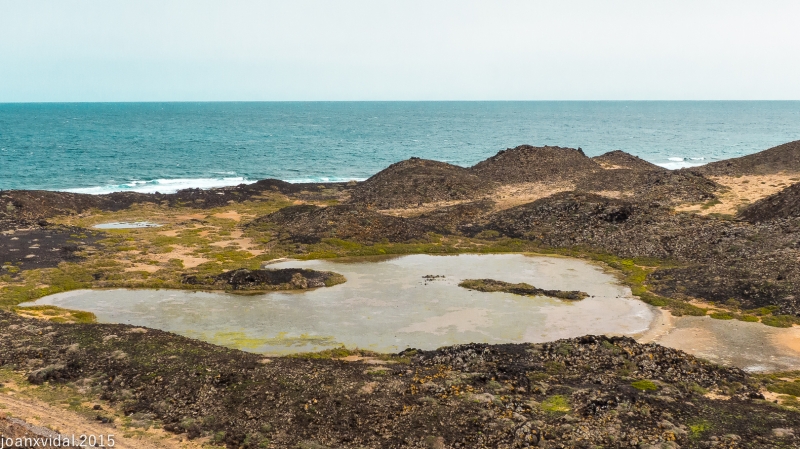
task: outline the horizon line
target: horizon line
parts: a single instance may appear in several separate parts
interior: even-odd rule
[[[586,102],[601,103],[611,103],[682,102],[800,102],[800,99],[679,99],[675,100],[655,99],[628,99],[582,100],[568,99],[566,100],[131,100],[109,101],[12,101],[0,101],[0,105],[41,104],[131,104],[154,103],[551,103],[555,102],[572,103]]]

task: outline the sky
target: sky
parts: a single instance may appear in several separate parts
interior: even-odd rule
[[[578,0],[538,1],[401,0],[302,0],[268,1],[230,0],[84,1],[0,0],[0,102],[148,101],[519,100],[800,100],[800,2],[793,0],[662,1]]]

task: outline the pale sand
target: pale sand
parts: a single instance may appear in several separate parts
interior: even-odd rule
[[[176,216],[177,219],[182,220],[190,220],[194,219],[201,220],[206,219],[207,215],[199,213],[195,213],[197,214],[180,215]]]
[[[637,339],[640,343],[654,342],[667,347],[678,349],[707,360],[727,366],[735,366],[750,372],[774,372],[800,369],[800,327],[786,328],[777,328],[758,323],[745,322],[734,320],[718,320],[707,317],[695,317],[691,316],[675,317],[663,310],[665,317],[661,325],[657,324]],[[658,328],[665,328],[662,332]]]
[[[688,211],[695,212],[705,215],[713,213],[728,214],[735,214],[738,209],[765,197],[776,193],[792,184],[800,181],[800,175],[783,173],[770,175],[747,175],[739,177],[722,176],[710,178],[728,190],[717,194],[719,203],[703,209],[703,204],[687,204],[676,207],[676,211]]]
[[[208,443],[208,438],[197,439],[190,441],[183,436],[177,436],[160,429],[149,428],[146,432],[141,429],[136,429],[140,435],[126,438],[122,435],[126,433],[116,425],[104,424],[63,407],[54,406],[29,396],[14,382],[5,382],[3,386],[9,390],[5,393],[0,393],[1,413],[23,420],[27,423],[51,429],[65,435],[96,435],[114,435],[115,449],[199,449]],[[120,422],[125,418],[123,414],[112,410],[107,404],[103,404],[104,415],[108,415],[110,410],[116,417],[116,421]]]
[[[124,269],[125,272],[143,271],[145,272],[154,273],[162,268],[157,265],[146,264],[140,263],[134,263]]]
[[[773,343],[777,346],[787,348],[798,353],[798,357],[800,357],[800,327],[794,325],[794,327],[785,329],[784,331],[773,335]]]
[[[248,252],[254,256],[264,254],[266,251],[257,247],[254,241],[248,237],[243,237],[243,232],[240,230],[235,230],[231,232],[230,239],[223,240],[209,244],[212,246],[223,247],[233,246]]]
[[[660,313],[656,315],[650,326],[646,331],[636,335],[634,337],[637,342],[644,344],[653,342],[666,335],[674,329],[677,318],[671,314],[668,310],[659,308],[658,310]]]
[[[556,182],[552,183],[520,183],[501,186],[490,193],[478,198],[462,200],[431,202],[418,206],[405,208],[385,209],[379,211],[384,214],[409,218],[438,209],[479,200],[490,200],[496,203],[491,211],[498,211],[533,202],[560,192],[574,190],[574,184],[567,182]],[[618,192],[613,192],[612,195],[618,195]]]
[[[214,214],[213,216],[219,218],[228,219],[232,220],[236,222],[240,222],[243,216],[236,211],[232,210],[227,212]]]
[[[199,265],[211,261],[205,258],[194,255],[193,254],[194,249],[182,246],[175,245],[170,253],[154,254],[148,254],[148,257],[161,263],[166,263],[171,259],[178,259],[182,261],[184,268],[193,268]]]
[[[572,182],[563,182],[543,183],[521,183],[502,186],[495,190],[488,198],[496,201],[495,210],[502,210],[529,203],[561,192],[574,190],[575,186]]]

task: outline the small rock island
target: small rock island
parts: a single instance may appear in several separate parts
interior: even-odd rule
[[[579,291],[548,290],[535,287],[525,283],[519,283],[515,284],[491,279],[467,279],[458,284],[460,287],[483,292],[504,292],[518,295],[529,296],[544,296],[566,300],[570,300],[574,301],[581,300],[589,296],[587,293]]]

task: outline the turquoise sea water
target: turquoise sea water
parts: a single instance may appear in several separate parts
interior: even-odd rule
[[[179,188],[230,185],[266,178],[277,178],[290,181],[330,181],[366,178],[392,163],[414,156],[469,166],[494,154],[499,150],[523,144],[581,147],[589,157],[620,149],[671,169],[745,155],[800,138],[800,101],[788,102],[387,102],[293,103],[146,103],[0,104],[0,189],[46,189],[100,193],[124,190],[171,192]]]

